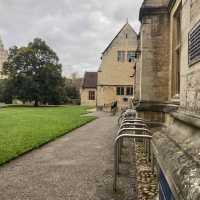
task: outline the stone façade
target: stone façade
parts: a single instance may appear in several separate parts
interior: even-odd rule
[[[126,90],[127,87],[133,87],[134,80],[132,76],[134,72],[134,68],[136,61],[129,62],[127,59],[127,52],[130,51],[136,52],[138,45],[137,35],[129,23],[127,22],[111,42],[102,54],[102,60],[98,71],[97,94],[97,107],[102,108],[107,107],[105,106],[110,106],[112,102],[117,101],[119,108],[127,107],[129,105],[129,101],[132,96],[124,94],[125,95],[116,95],[117,87],[122,87]],[[125,58],[124,62],[119,62],[117,59],[118,51],[125,51]]]
[[[188,57],[188,34],[200,20],[199,8],[200,6],[200,1],[196,0],[145,0],[142,5],[140,12],[141,29],[140,34],[140,60],[136,70],[137,77],[136,78],[136,87],[140,88],[136,95],[138,104],[136,108],[140,116],[145,118],[150,121],[162,122],[163,126],[161,126],[160,131],[154,132],[152,144],[153,146],[153,151],[159,166],[163,172],[172,191],[175,199],[180,200],[200,200],[200,120],[200,61],[189,66]],[[172,93],[174,62],[173,58],[174,54],[174,49],[173,45],[174,41],[174,19],[179,8],[181,9],[181,34],[178,36],[181,38],[180,57],[180,94],[177,99],[173,99]]]

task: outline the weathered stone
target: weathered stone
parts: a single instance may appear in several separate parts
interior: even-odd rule
[[[200,4],[199,0],[162,0],[144,0],[140,13],[141,28],[140,37],[140,52],[141,52],[139,64],[136,69],[136,87],[140,88],[135,90],[138,104],[136,108],[139,113],[139,116],[153,122],[162,122],[167,128],[160,128],[159,132],[154,133],[153,137],[154,153],[159,166],[163,172],[171,189],[175,199],[180,199],[195,200],[200,199],[200,170],[199,162],[200,158],[199,151],[200,141],[199,137],[200,121],[200,61],[190,64],[188,59],[189,55],[188,37],[191,31],[195,29],[200,20],[199,8]],[[146,175],[145,180],[149,181],[149,177]]]

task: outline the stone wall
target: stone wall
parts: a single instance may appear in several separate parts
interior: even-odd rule
[[[141,51],[140,72],[140,76],[142,80],[140,83],[140,100],[145,101],[168,101],[168,84],[169,78],[168,80],[169,66],[169,21],[167,12],[159,14],[158,13],[147,16],[142,17],[141,34]]]
[[[127,55],[125,55],[125,61],[123,62],[118,62],[117,57],[118,50],[119,51],[136,51],[137,47],[137,35],[129,24],[127,24],[124,28],[122,32],[116,37],[110,45],[108,49],[103,53],[102,58],[101,64],[98,73],[98,85],[133,85],[133,78],[130,77],[133,73],[135,63],[131,61],[131,63],[127,61]],[[127,37],[126,39],[126,35],[127,33]]]
[[[97,103],[98,107],[110,106],[112,102],[116,101],[118,102],[118,106],[120,110],[129,106],[132,98],[132,96],[125,96],[127,95],[120,96],[116,95],[116,86],[111,86],[107,85],[109,86],[98,86],[97,89]],[[133,85],[128,86],[130,87]],[[127,87],[126,85],[125,88]]]
[[[145,101],[154,99],[152,95],[149,91],[153,88],[153,94],[164,94],[164,99],[157,97],[160,101],[167,101],[168,106],[163,107],[163,127],[159,131],[154,133],[152,145],[153,145],[153,151],[159,166],[163,173],[176,200],[196,200],[200,199],[200,156],[199,158],[200,135],[200,61],[189,65],[188,52],[189,52],[188,45],[189,33],[197,24],[200,20],[200,15],[199,11],[200,5],[200,1],[196,0],[171,0],[168,9],[169,14],[164,15],[169,29],[163,34],[168,34],[168,47],[166,44],[166,53],[168,50],[168,57],[157,59],[155,54],[145,54],[154,61],[149,63],[150,68],[153,69],[155,60],[159,63],[164,62],[165,67],[160,68],[168,78],[162,83],[166,85],[167,92],[165,93],[160,92],[160,89],[153,83],[146,87],[141,87],[147,95],[141,95]],[[172,89],[174,68],[174,59],[173,55],[176,50],[174,47],[174,27],[175,29],[174,19],[179,8],[181,9],[181,30],[178,36],[181,40],[180,49],[180,97],[175,103],[173,100]],[[152,36],[146,39],[140,39],[144,42],[144,46],[149,45],[151,37],[156,38],[158,35],[151,35],[148,26],[152,27],[153,30],[158,30],[155,25],[154,29],[150,20],[143,26],[147,27],[142,29],[149,34],[145,36]],[[155,109],[151,104],[148,109],[144,106],[146,110],[140,113],[145,117],[145,115],[152,121],[157,121],[154,117],[155,113],[150,113]],[[156,71],[151,70],[149,73],[150,79],[157,80],[155,76]],[[174,108],[178,107],[177,111],[166,109],[169,105]],[[142,82],[147,81],[142,72],[141,81]],[[152,19],[153,12],[146,17]],[[142,62],[142,71],[143,71],[145,64],[146,63]],[[164,31],[165,24],[160,24]],[[158,57],[162,57],[161,53],[157,52]],[[159,38],[157,44],[155,48],[159,47]],[[154,44],[157,40],[151,40]],[[160,43],[162,52],[163,46]],[[159,103],[154,103],[158,107]],[[164,36],[163,43],[166,38]],[[141,54],[145,53],[143,50]]]
[[[81,105],[94,106],[96,106],[96,100],[97,96],[96,98],[97,90],[93,88],[84,88],[84,89],[82,88],[80,92],[81,96]],[[95,93],[95,100],[89,100],[89,91],[94,91]]]
[[[168,104],[165,102],[168,102],[169,90],[169,59],[170,53],[169,49],[170,41],[170,25],[169,14],[166,0],[145,0],[142,5],[139,18],[141,22],[140,35],[139,51],[141,52],[137,66],[136,71],[136,98],[139,102],[136,108],[140,116],[149,121],[164,122],[165,120],[165,111],[163,110],[168,110]]]
[[[192,126],[188,126],[188,122],[187,124],[186,121],[181,121],[180,118],[182,116],[176,116],[177,119],[174,121],[173,125],[168,127],[159,132],[156,132],[153,137],[153,148],[155,156],[158,162],[160,167],[164,173],[171,190],[176,200],[200,200],[200,173],[199,160],[200,162],[199,153],[199,129]]]
[[[102,59],[100,67],[98,71],[98,81],[97,86],[98,84],[97,95],[97,106],[100,107],[104,106],[105,104],[109,104],[115,101],[119,101],[118,103],[119,107],[124,106],[124,105],[128,106],[128,102],[123,101],[122,99],[127,97],[125,96],[127,95],[119,96],[116,95],[116,86],[120,86],[124,87],[131,86],[133,87],[134,81],[133,77],[135,62],[129,62],[127,59],[127,51],[136,51],[138,46],[137,37],[136,33],[131,26],[127,22],[124,26],[102,54]],[[125,58],[124,62],[119,62],[117,58],[118,58],[118,51],[125,51]]]
[[[141,86],[140,81],[141,81],[140,76],[140,58],[138,58],[138,62],[136,62],[134,76],[134,82],[135,80],[134,85],[134,99],[135,101],[139,101],[140,97],[140,84]]]
[[[192,0],[188,1],[184,0],[183,4],[188,4],[185,6],[189,8],[185,8],[189,11],[190,15],[190,18],[191,22],[192,22],[199,19],[199,13],[200,7],[199,0]]]
[[[200,2],[196,0],[184,0],[182,3],[182,22],[183,20],[182,27],[182,34],[181,36],[182,40],[181,63],[181,85],[180,106],[180,110],[191,113],[199,115],[200,113],[200,62],[194,63],[193,65],[189,65],[188,62],[188,35],[191,30],[196,24],[200,19],[200,15],[199,10],[200,6]]]

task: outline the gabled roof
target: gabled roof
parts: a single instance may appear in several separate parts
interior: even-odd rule
[[[85,72],[84,78],[83,81],[82,88],[96,88],[97,86],[97,72]]]
[[[103,54],[107,51],[112,44],[113,42],[119,35],[124,29],[126,26],[130,26],[135,33],[137,36],[137,34],[130,24],[127,22],[126,23],[117,34],[114,38],[109,44],[107,47],[102,53]]]

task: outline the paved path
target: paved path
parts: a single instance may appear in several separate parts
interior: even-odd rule
[[[96,120],[58,139],[11,162],[1,167],[0,168],[0,200],[107,200],[124,199],[125,192],[122,190],[115,195],[112,191],[113,157],[113,141],[116,130],[116,117],[111,116],[108,114],[99,113],[99,118]],[[122,180],[118,183],[126,187]]]

